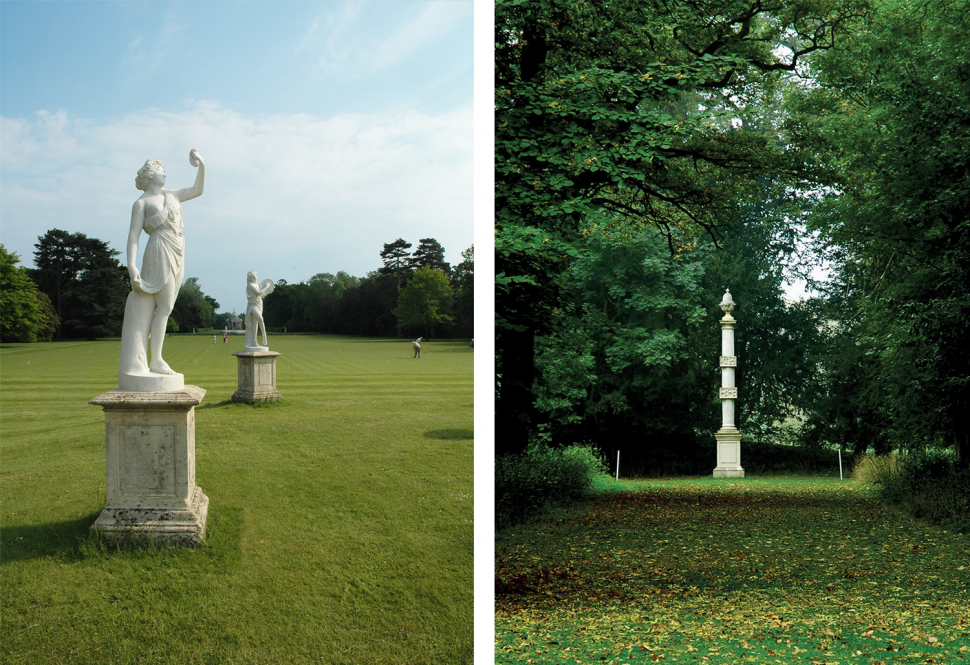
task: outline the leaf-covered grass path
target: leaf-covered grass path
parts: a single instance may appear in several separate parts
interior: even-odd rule
[[[656,481],[625,484],[624,491],[601,494],[549,519],[498,534],[496,570],[496,663],[598,664],[671,663],[970,663],[970,538],[916,522],[868,497],[862,488],[846,480],[753,479]]]

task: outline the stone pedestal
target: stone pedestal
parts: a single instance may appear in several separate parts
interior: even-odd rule
[[[276,390],[276,358],[281,353],[267,350],[256,350],[247,348],[245,351],[232,353],[238,360],[238,389],[232,396],[232,402],[240,401],[249,403],[262,402],[270,402],[282,399],[282,395]]]
[[[195,406],[201,403],[206,390],[188,384],[179,390],[159,392],[130,392],[114,389],[93,399],[88,403],[104,407],[105,419],[107,505],[92,527],[120,542],[130,537],[152,539],[158,545],[200,545],[205,537],[208,498],[195,483]]]
[[[717,466],[713,472],[713,477],[738,478],[744,477],[744,471],[740,463],[741,432],[733,428],[723,428],[715,434],[717,445]]]

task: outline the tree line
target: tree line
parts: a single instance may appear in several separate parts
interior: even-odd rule
[[[373,336],[412,334],[432,337],[438,332],[470,337],[473,329],[473,247],[462,253],[463,261],[454,268],[444,261],[444,249],[434,238],[422,239],[413,253],[407,251],[412,245],[401,239],[384,245],[383,266],[360,279],[344,272],[316,274],[305,282],[291,285],[280,279],[274,294],[264,301],[264,317],[269,328],[280,330]],[[119,252],[111,249],[105,241],[53,228],[37,240],[33,269],[20,265],[20,257],[0,246],[0,339],[11,343],[120,336],[127,294],[131,291],[127,268],[118,261]],[[200,329],[225,327],[236,312],[218,312],[221,304],[203,292],[197,277],[188,277],[181,286],[167,329],[171,332],[189,332]]]
[[[835,0],[727,1],[555,0],[539,3],[499,0],[496,5],[496,454],[519,454],[533,444],[591,443],[606,453],[622,447],[625,458],[649,471],[710,471],[713,433],[720,426],[718,302],[728,287],[737,303],[739,425],[747,440],[842,447],[853,453],[956,444],[965,465],[970,427],[970,242],[970,53],[967,2]],[[801,276],[817,289],[803,302],[787,302],[783,285]],[[829,268],[831,280],[813,284],[810,270],[819,263]]]

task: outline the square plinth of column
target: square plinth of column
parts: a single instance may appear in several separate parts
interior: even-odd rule
[[[117,541],[147,537],[159,545],[199,545],[204,540],[209,499],[195,483],[195,408],[202,400],[205,390],[195,386],[185,386],[180,390],[148,392],[109,391],[91,400],[91,404],[102,406],[105,416],[107,505],[92,527]]]
[[[240,401],[249,403],[278,401],[283,398],[276,388],[276,359],[281,353],[273,351],[256,351],[248,350],[231,354],[237,357],[238,365],[238,389],[232,396],[232,402]]]
[[[739,430],[732,428],[723,428],[715,434],[717,445],[717,466],[712,473],[714,478],[733,478],[744,477],[744,471],[740,464],[740,454],[741,434]]]

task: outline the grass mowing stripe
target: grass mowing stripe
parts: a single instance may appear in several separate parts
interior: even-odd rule
[[[472,357],[466,343],[428,342],[420,361],[401,357],[409,346],[399,341],[276,335],[270,341],[278,352],[278,386],[285,400],[265,407],[229,403],[236,386],[236,359],[229,353],[243,349],[241,336],[213,345],[211,337],[183,335],[166,339],[166,361],[208,392],[196,413],[196,479],[210,498],[209,538],[200,550],[106,550],[87,530],[104,504],[105,483],[103,413],[86,402],[115,383],[119,341],[0,346],[0,527],[3,545],[0,661],[7,663],[468,663],[472,652]]]
[[[744,478],[729,481],[706,479],[601,483],[601,495],[548,519],[499,533],[497,547],[496,663],[735,663],[934,663],[970,661],[970,544],[967,537],[923,525],[875,502],[854,484],[830,480]]]

